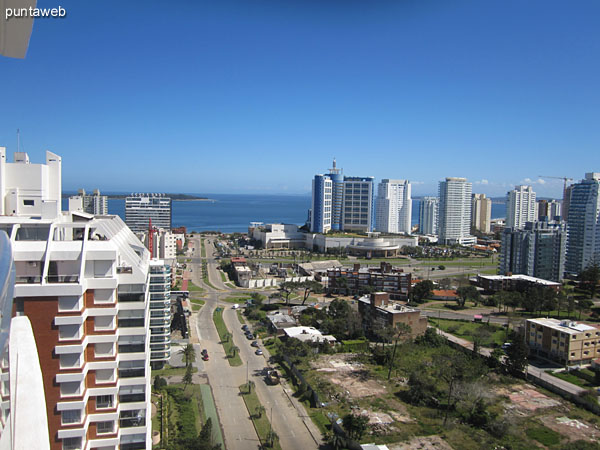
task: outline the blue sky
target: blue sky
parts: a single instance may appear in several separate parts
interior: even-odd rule
[[[515,184],[531,181],[539,195],[561,196],[561,180],[538,180],[538,174],[582,178],[586,171],[600,171],[598,116],[600,107],[600,2],[595,1],[445,0],[315,0],[125,1],[38,0],[38,7],[64,6],[69,14],[65,19],[37,19],[26,60],[0,59],[0,145],[16,150],[16,129],[20,127],[24,149],[35,162],[42,162],[45,148],[63,156],[63,189],[96,188],[107,191],[158,191],[212,193],[307,193],[313,174],[327,171],[334,156],[347,175],[411,179],[415,195],[436,193],[438,181],[447,176],[464,176],[474,183],[473,190],[499,196]]]

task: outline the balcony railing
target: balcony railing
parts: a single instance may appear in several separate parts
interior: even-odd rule
[[[139,393],[137,394],[123,394],[119,395],[119,401],[122,403],[143,402],[145,401],[145,394],[143,393]]]
[[[16,284],[37,284],[41,283],[42,279],[42,276],[21,276],[17,275],[15,280]]]
[[[143,293],[119,293],[118,297],[118,301],[121,302],[143,302],[145,299],[145,294]]]
[[[140,368],[138,369],[119,369],[119,377],[121,378],[125,378],[144,377],[145,375],[145,370],[144,368]]]
[[[118,320],[118,324],[119,328],[144,327],[145,321],[143,318],[137,318],[133,319],[120,319]]]
[[[63,275],[48,275],[45,280],[49,283],[78,283],[79,281],[79,275],[77,274],[67,274]]]
[[[123,428],[136,427],[145,426],[146,420],[145,422],[145,418],[141,417],[143,418],[128,418],[120,419],[120,427]]]

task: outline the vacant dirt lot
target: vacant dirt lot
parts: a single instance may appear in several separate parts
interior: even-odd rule
[[[434,435],[435,436],[417,437],[413,437],[410,441],[393,444],[389,444],[388,447],[391,450],[452,450],[452,447],[441,438]]]
[[[324,375],[332,383],[342,388],[350,398],[361,398],[371,396],[376,396],[386,392],[385,387],[372,377],[362,364],[351,361],[352,355],[336,354],[338,355],[325,355],[311,364],[316,371]]]

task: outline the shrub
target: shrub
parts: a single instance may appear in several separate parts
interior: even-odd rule
[[[557,445],[560,441],[560,435],[554,431],[542,425],[534,428],[528,428],[526,431],[526,435],[530,438],[535,440],[546,446]]]

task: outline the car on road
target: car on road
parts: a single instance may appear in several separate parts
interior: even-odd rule
[[[251,345],[251,346],[255,347],[259,347],[258,340],[257,342],[256,340],[252,342]]]
[[[255,352],[256,355],[263,355],[263,351],[261,349],[257,349]]]
[[[247,335],[246,333],[246,338],[249,340],[254,340],[254,337],[252,333],[248,333]]]
[[[232,308],[233,310],[234,308],[234,310],[239,308],[239,303],[238,305],[237,303],[233,305]]]

